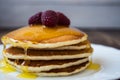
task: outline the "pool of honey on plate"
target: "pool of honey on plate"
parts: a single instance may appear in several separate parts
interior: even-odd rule
[[[0,70],[4,73],[8,73],[17,71],[12,67],[12,66],[6,63],[5,59],[1,59],[3,60],[0,60]]]
[[[87,68],[87,69],[92,70],[99,71],[101,68],[100,64],[94,63],[91,61],[90,60],[90,64]]]
[[[5,74],[9,73],[16,72],[16,69],[11,66],[10,64],[6,63],[5,59],[1,59],[3,60],[0,60],[0,71],[4,73]],[[17,77],[22,78],[29,78],[33,79],[37,78],[37,75],[36,74],[27,72],[28,71],[28,67],[26,66],[22,66],[21,68],[24,72],[19,73],[17,76]]]

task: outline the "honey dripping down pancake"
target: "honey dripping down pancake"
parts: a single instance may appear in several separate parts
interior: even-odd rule
[[[4,58],[6,59],[5,62],[6,62],[15,69],[24,73],[28,72],[34,74],[42,76],[62,76],[74,74],[86,69],[89,65],[90,64],[89,59],[90,56],[92,55],[93,49],[88,39],[87,40],[88,35],[85,33],[81,31],[74,28],[70,28],[70,22],[69,18],[64,15],[64,14],[60,12],[56,12],[51,10],[46,10],[48,11],[40,12],[30,17],[29,22],[28,20],[29,25],[19,29],[13,31],[7,34],[2,37],[2,41],[4,46],[3,53]],[[9,46],[6,48],[7,44]]]

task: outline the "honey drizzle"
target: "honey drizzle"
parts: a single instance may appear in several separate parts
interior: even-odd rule
[[[28,69],[28,66],[21,66],[21,70],[24,72],[21,72],[21,73],[17,75],[17,77],[22,78],[29,78],[34,79],[38,77],[35,73],[30,73]],[[22,64],[22,65],[25,64],[25,60]]]
[[[21,65],[22,65],[23,67],[26,62],[26,60],[29,65],[30,61],[28,60],[27,59],[27,53],[29,46],[26,44],[24,44],[23,49],[24,49],[24,53],[25,55],[24,60]]]
[[[25,55],[24,60],[21,64],[21,70],[24,72],[21,72],[21,73],[17,75],[17,77],[22,78],[29,78],[33,79],[37,78],[37,75],[33,73],[30,73],[28,69],[28,66],[24,66],[27,64],[30,64],[30,60],[27,60],[27,53],[29,46],[26,44],[25,43],[23,47]]]
[[[7,40],[6,39],[5,37],[2,37],[3,49],[2,54],[5,53],[6,45],[8,43],[4,42]]]
[[[11,65],[6,62],[7,58],[3,58],[5,59],[0,60],[0,71],[1,71],[6,74],[9,73],[16,72],[16,69],[11,66]],[[27,78],[36,79],[37,77],[37,75],[33,73],[29,73],[28,71],[28,67],[27,66],[23,66],[20,68],[24,71],[20,73],[17,75],[17,77],[22,78]]]
[[[5,57],[1,60],[0,61],[0,69],[3,73],[7,73],[16,72],[16,69],[11,66],[11,65],[6,62],[7,58]],[[16,76],[20,78],[29,78],[33,79],[37,78],[37,75],[33,73],[29,73],[28,70],[28,66],[23,66],[20,68],[24,71]],[[23,46],[25,54],[25,59],[24,57],[25,61],[25,62],[21,63],[24,65],[26,63],[27,51],[28,47],[29,46],[24,44]],[[3,46],[3,53],[6,53],[6,51],[5,51],[7,43],[5,42],[6,40],[5,41],[6,37],[4,37],[2,38]],[[15,64],[17,64],[19,60],[20,59],[16,59],[15,62]],[[14,42],[11,44],[15,47],[16,46]],[[28,65],[30,61],[28,59],[27,61]]]
[[[99,71],[101,67],[100,66],[99,64],[94,63],[91,61],[90,60],[90,64],[87,69],[92,70]]]
[[[17,77],[22,78],[28,78],[33,79],[37,78],[37,75],[33,73],[23,72],[19,74],[18,73]]]
[[[7,58],[3,58],[5,59],[0,60],[0,70],[4,73],[9,73],[17,71],[14,69],[16,68],[14,68],[10,65],[7,63],[6,62]]]
[[[92,55],[90,58],[90,64],[87,68],[87,69],[92,70],[99,71],[101,68],[100,64],[94,63],[92,61]]]
[[[27,54],[28,47],[24,47],[24,53],[25,55],[24,60],[26,60]]]
[[[3,52],[6,48],[6,44],[3,44]]]

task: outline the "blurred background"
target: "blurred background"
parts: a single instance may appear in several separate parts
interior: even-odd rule
[[[30,16],[40,11],[44,11],[49,9],[62,12],[66,14],[71,20],[71,25],[72,27],[76,27],[83,30],[84,31],[89,34],[89,39],[94,43],[104,44],[107,45],[115,47],[120,48],[120,35],[119,37],[120,31],[120,0],[0,0],[0,36],[1,36],[12,30],[16,29],[22,26],[24,26],[28,24],[28,20]]]
[[[48,9],[50,9],[63,12],[71,19],[71,26],[86,27],[94,28],[98,27],[107,28],[120,28],[120,0],[0,0],[0,26],[7,27],[16,27],[20,26],[27,25],[28,18],[35,13],[40,11],[44,11]]]

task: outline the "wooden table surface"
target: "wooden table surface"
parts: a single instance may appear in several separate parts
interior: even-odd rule
[[[104,45],[109,46],[120,49],[120,29],[113,29],[107,30],[109,29],[79,29],[87,33],[89,37],[89,40],[93,43],[100,44]],[[15,29],[8,29],[0,28],[0,39],[1,37],[1,36]],[[1,40],[0,43],[1,45]]]

